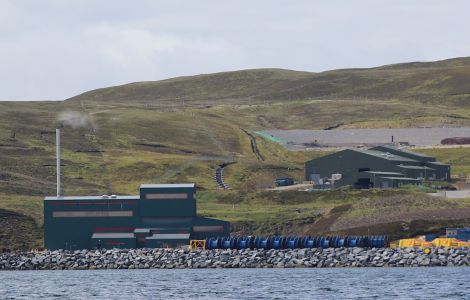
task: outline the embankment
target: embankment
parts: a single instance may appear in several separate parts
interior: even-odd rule
[[[77,270],[92,269],[158,269],[191,268],[276,268],[315,267],[319,268],[330,267],[405,267],[428,266],[470,266],[470,249],[455,249],[433,248],[427,253],[420,249],[410,248],[393,249],[389,248],[368,249],[362,248],[315,248],[311,249],[279,250],[248,249],[244,250],[219,250],[187,251],[179,249],[130,249],[93,250],[28,252],[4,253],[0,255],[0,270],[56,270],[73,269]]]

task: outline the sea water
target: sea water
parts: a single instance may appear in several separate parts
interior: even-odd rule
[[[470,267],[434,267],[432,268],[354,268],[308,269],[189,269],[167,270],[97,270],[75,271],[8,271],[0,272],[0,299],[49,299],[53,298],[66,299],[229,299],[409,299],[470,299]]]

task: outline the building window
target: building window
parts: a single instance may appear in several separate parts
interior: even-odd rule
[[[223,226],[193,226],[193,232],[223,232],[224,230]]]
[[[176,199],[180,199],[184,200],[188,199],[188,194],[186,193],[148,193],[146,194],[145,195],[145,199],[150,200],[163,200]]]
[[[69,218],[90,217],[132,217],[133,215],[133,211],[54,211],[53,213],[53,217],[56,218]]]

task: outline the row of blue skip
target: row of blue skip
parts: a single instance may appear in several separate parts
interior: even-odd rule
[[[388,240],[387,236],[308,236],[304,237],[294,236],[277,236],[269,237],[245,236],[243,237],[222,237],[210,238],[206,240],[206,249],[286,249],[309,248],[329,248],[352,247],[358,247],[383,248],[388,246]]]

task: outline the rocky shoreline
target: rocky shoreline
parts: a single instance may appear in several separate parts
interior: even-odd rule
[[[430,266],[470,266],[470,249],[456,249],[432,248],[428,254],[421,249],[409,248],[394,249],[388,248],[374,248],[370,249],[362,248],[314,248],[312,249],[277,250],[250,249],[236,250],[203,250],[191,251],[179,249],[127,249],[93,250],[26,252],[0,253],[0,270],[77,270],[100,269],[167,269],[190,268],[303,268],[314,267],[318,268],[331,267],[407,267]]]

